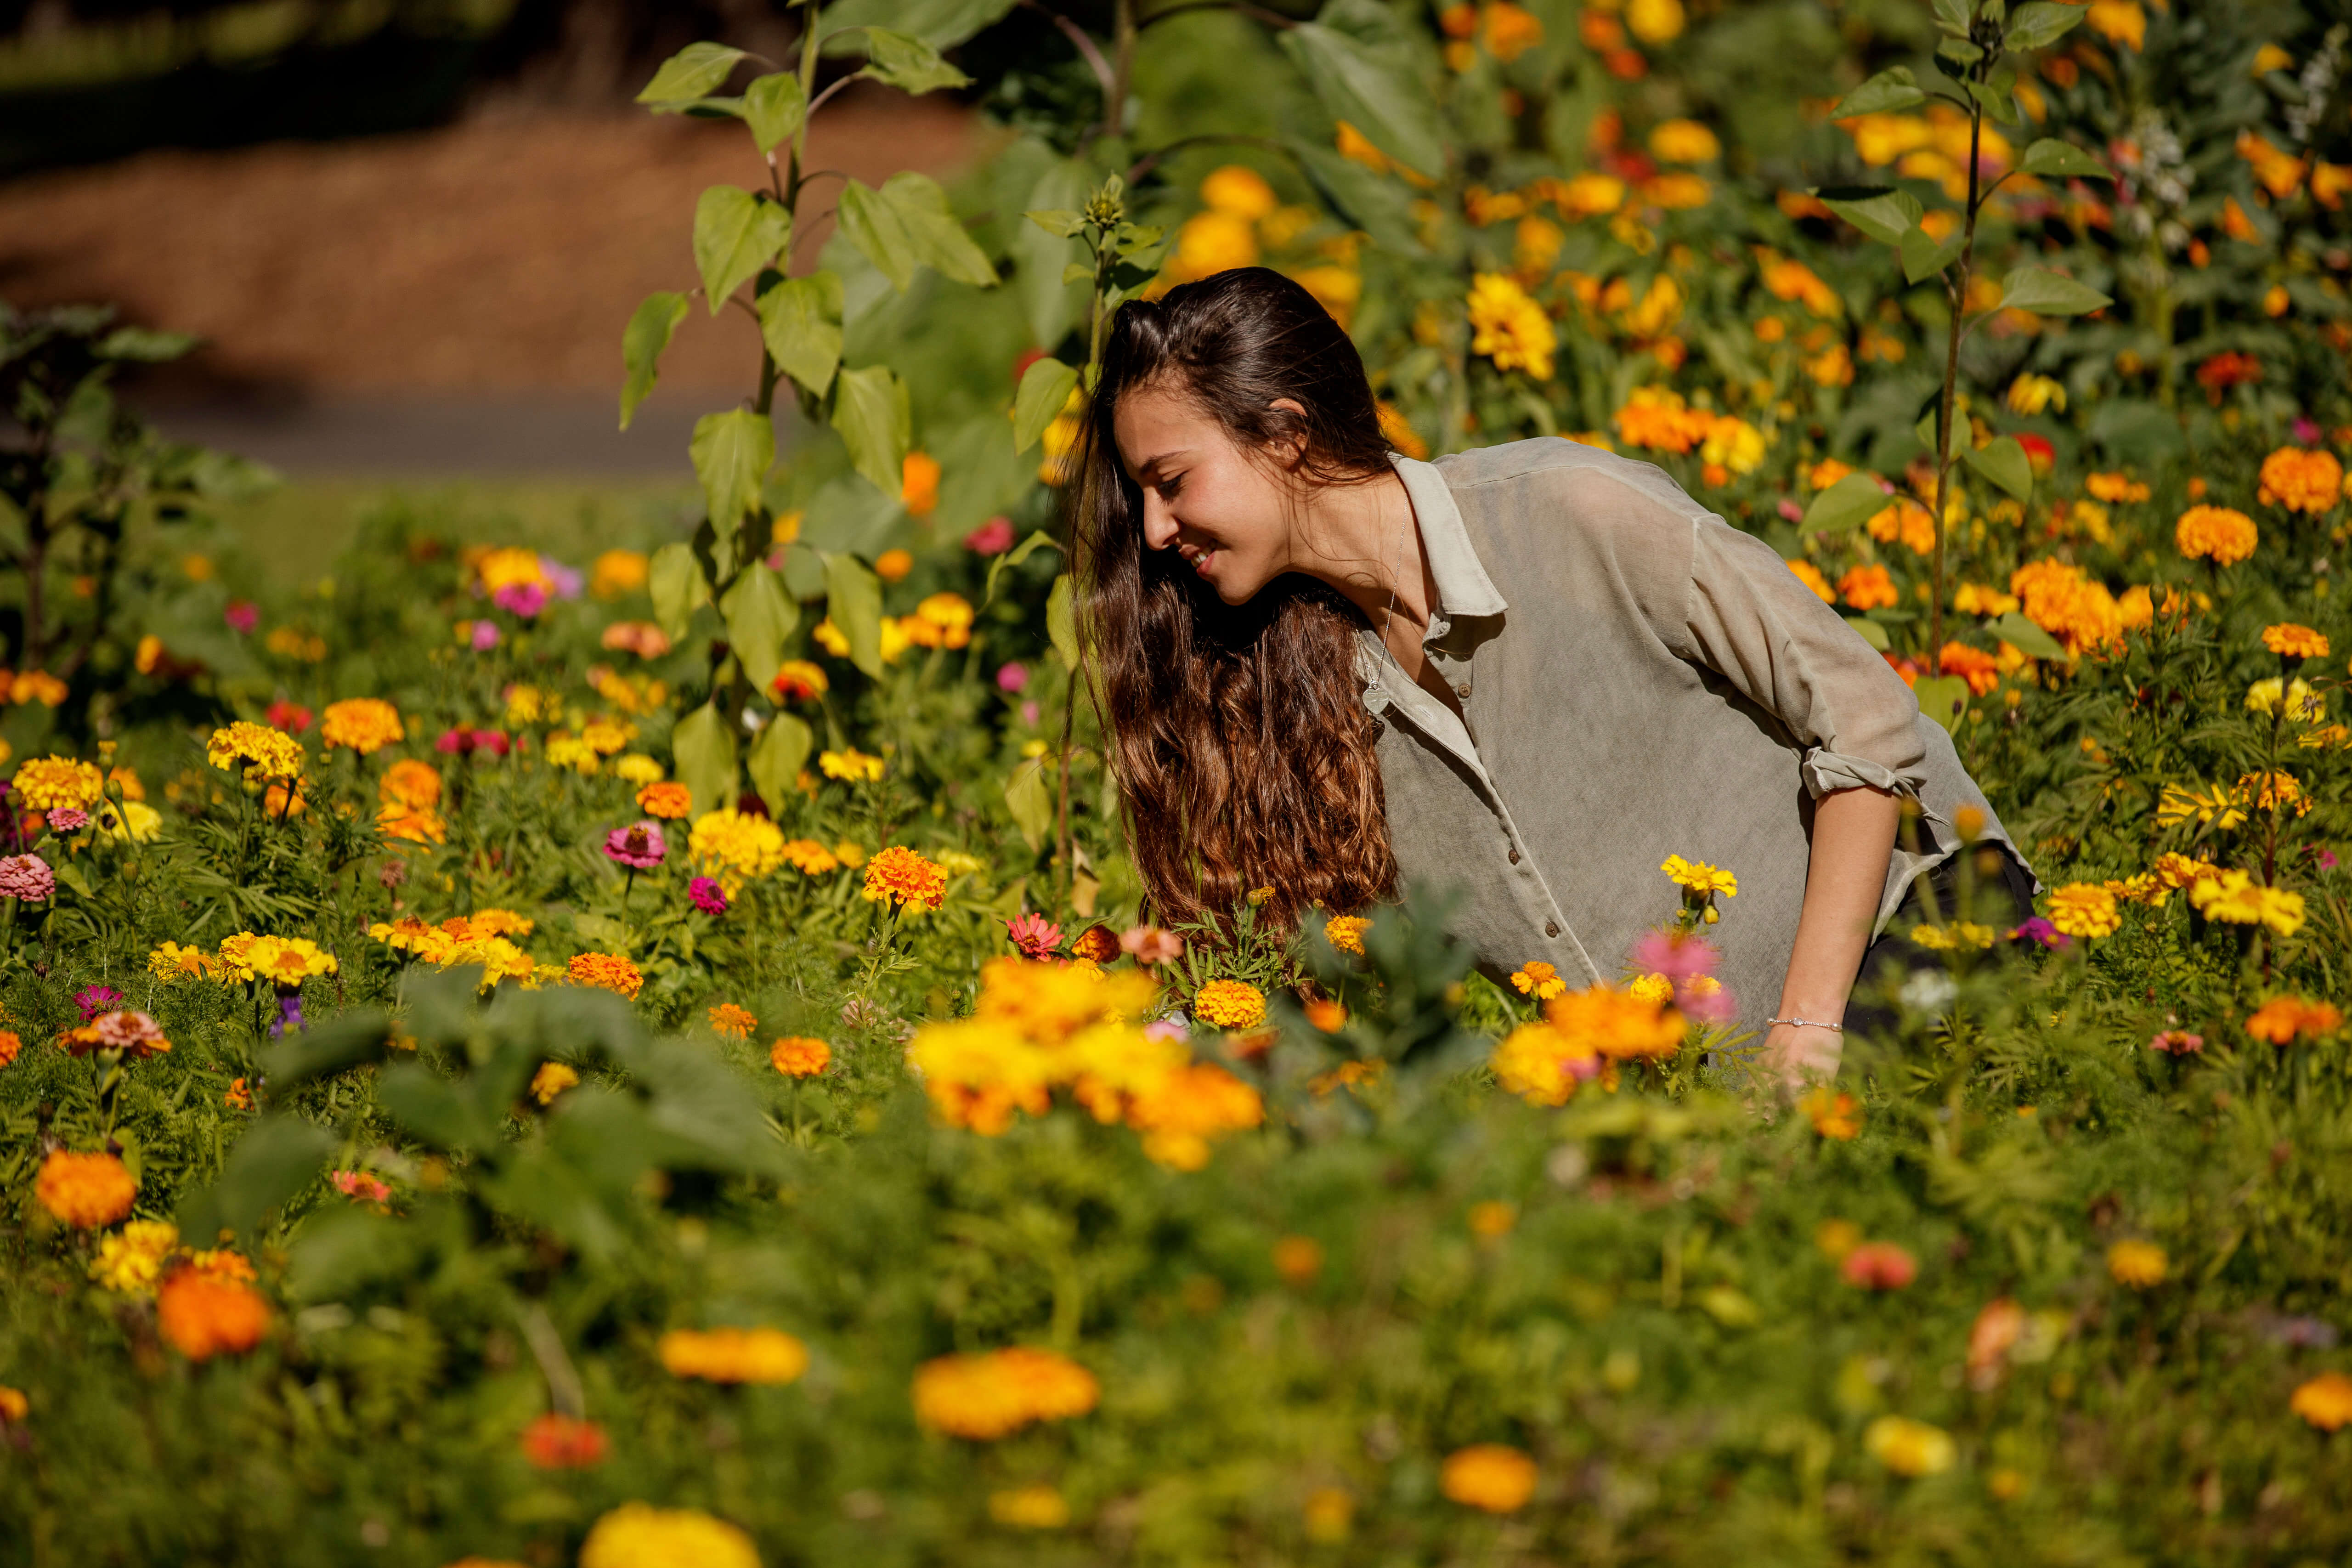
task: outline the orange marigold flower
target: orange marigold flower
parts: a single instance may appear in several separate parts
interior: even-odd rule
[[[1120,938],[1105,926],[1095,924],[1071,941],[1070,949],[1073,957],[1100,964],[1111,962],[1121,951]]]
[[[1838,591],[1851,608],[1863,611],[1877,607],[1893,607],[1900,603],[1900,595],[1884,564],[1872,563],[1853,567],[1843,574],[1838,583]]]
[[[2126,1239],[2116,1242],[2107,1250],[2106,1262],[2110,1276],[2117,1282],[2136,1289],[2146,1289],[2162,1282],[2168,1270],[2168,1258],[2163,1247],[2143,1240]]]
[[[1539,1002],[1548,1002],[1564,994],[1568,988],[1566,982],[1558,973],[1556,966],[1542,961],[1530,961],[1511,974],[1510,979],[1514,988]]]
[[[2340,462],[2326,449],[2307,450],[2290,447],[2275,449],[2265,458],[2260,471],[2258,498],[2262,502],[2316,515],[2331,510],[2342,493],[2344,475]]]
[[[2148,485],[2130,479],[2125,473],[2093,473],[2086,478],[2085,488],[2094,500],[2113,503],[2126,503],[2146,501],[2151,494]]]
[[[804,1078],[823,1072],[831,1061],[832,1054],[829,1045],[824,1040],[807,1037],[779,1037],[772,1045],[770,1054],[771,1064],[779,1073],[794,1078]]]
[[[1325,937],[1335,949],[1360,955],[1365,952],[1362,937],[1372,922],[1365,917],[1343,915],[1334,917],[1325,924]]]
[[[330,750],[341,745],[366,756],[405,737],[399,713],[392,703],[375,698],[358,698],[330,703],[322,711],[320,734],[323,746]]]
[[[861,895],[868,901],[889,904],[895,910],[928,911],[939,909],[944,901],[947,879],[945,869],[914,850],[899,846],[888,846],[877,852],[866,867]]]
[[[2326,636],[2312,628],[2293,623],[2283,623],[2264,627],[2260,636],[2268,650],[2285,658],[2325,658],[2330,653],[2330,642]]]
[[[2184,558],[2211,560],[2216,566],[2227,566],[2251,557],[2259,541],[2259,532],[2253,521],[2244,514],[2231,509],[2200,504],[2188,510],[2176,522],[2176,544]]]
[[[2265,1003],[2246,1019],[2244,1026],[2248,1036],[2284,1047],[2299,1037],[2310,1039],[2333,1032],[2342,1024],[2341,1012],[2330,1004],[2308,1002],[2294,996],[2279,996]]]
[[[1609,1059],[1672,1058],[1681,1048],[1685,1026],[1684,1016],[1673,1007],[1602,984],[1567,993],[1546,1005],[1546,1021],[1575,1050],[1582,1047]]]
[[[2352,1423],[2352,1378],[2332,1369],[2297,1386],[2290,1401],[2291,1411],[2316,1429],[2334,1432]]]
[[[726,1037],[742,1040],[748,1039],[759,1022],[756,1016],[734,1004],[722,1003],[709,1009],[708,1017],[714,1031]]]
[[[1303,1012],[1310,1025],[1323,1034],[1336,1033],[1346,1025],[1348,1014],[1344,1005],[1331,998],[1319,997],[1306,1003]]]
[[[1223,1029],[1248,1029],[1264,1023],[1266,1014],[1265,995],[1255,986],[1238,980],[1218,978],[1202,985],[1193,999],[1194,1016],[1202,1022]]]
[[[520,1442],[530,1463],[541,1469],[586,1468],[603,1463],[608,1450],[608,1440],[603,1429],[593,1422],[551,1413],[536,1417],[522,1432]]]
[[[1957,641],[1946,643],[1938,655],[1941,674],[1962,677],[1966,681],[1972,694],[1980,696],[1990,692],[1998,685],[2000,677],[1998,662],[1993,655]]]
[[[1441,1470],[1441,1489],[1451,1501],[1493,1513],[1509,1513],[1525,1506],[1533,1496],[1538,1478],[1537,1466],[1528,1455],[1517,1447],[1495,1444],[1477,1444],[1459,1449],[1447,1457]]]
[[[439,772],[429,763],[414,758],[404,758],[394,762],[388,767],[378,786],[380,798],[383,803],[417,811],[429,810],[438,805],[443,791],[443,782]]]
[[[1809,562],[1802,560],[1790,560],[1787,563],[1790,572],[1811,591],[1824,603],[1835,603],[1837,594],[1818,568]]]
[[[803,1375],[810,1363],[807,1349],[797,1338],[778,1329],[765,1328],[721,1328],[707,1331],[676,1330],[663,1334],[656,1352],[664,1367],[675,1376],[727,1384],[786,1384]]]
[[[576,955],[569,961],[566,973],[572,984],[608,989],[633,1000],[643,985],[643,974],[631,961],[621,955],[591,952]]]
[[[36,1196],[51,1215],[65,1224],[86,1229],[100,1229],[116,1223],[129,1215],[139,1187],[119,1157],[104,1152],[79,1153],[59,1149],[47,1154],[36,1183]]]
[[[636,804],[649,816],[675,820],[686,818],[691,808],[691,795],[685,785],[673,782],[657,782],[645,785],[636,795]]]
[[[999,1438],[1037,1421],[1066,1419],[1088,1413],[1099,1403],[1099,1383],[1089,1370],[1055,1352],[1024,1347],[1013,1347],[990,1352],[940,1357],[925,1363],[914,1375],[913,1398],[919,1423],[950,1436],[984,1441]]]
[[[1818,1135],[1827,1139],[1849,1142],[1858,1136],[1860,1127],[1859,1102],[1850,1094],[1835,1091],[1825,1084],[1808,1092],[1799,1102],[1799,1107],[1808,1117]]]
[[[256,1347],[268,1328],[272,1313],[266,1299],[242,1280],[226,1273],[189,1266],[175,1270],[161,1286],[157,1299],[158,1325],[165,1338],[187,1359],[201,1362],[221,1352],[242,1353]]]
[[[0,1030],[0,1068],[5,1068],[16,1060],[22,1048],[21,1036],[13,1031]]]

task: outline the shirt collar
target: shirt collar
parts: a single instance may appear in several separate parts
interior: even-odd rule
[[[1501,616],[1507,607],[1482,564],[1443,472],[1433,464],[1392,453],[1390,458],[1408,493],[1440,604],[1433,608],[1450,617]]]

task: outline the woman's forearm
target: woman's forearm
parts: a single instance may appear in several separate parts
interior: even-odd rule
[[[1807,885],[1793,949],[1775,1018],[1804,1018],[1819,1024],[1840,1024],[1879,910],[1900,817],[1900,798],[1877,790],[1857,787],[1825,795],[1816,803]],[[1768,1050],[1786,1077],[1835,1070],[1842,1037],[1835,1030],[1776,1025],[1768,1039]]]

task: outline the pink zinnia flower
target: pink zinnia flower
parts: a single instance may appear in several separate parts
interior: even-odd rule
[[[1720,952],[1704,938],[1666,931],[1654,931],[1643,934],[1633,950],[1633,965],[1645,973],[1659,973],[1675,983],[1679,991],[1689,979],[1711,975],[1720,962]]]
[[[1041,914],[1030,913],[1005,922],[1009,940],[1029,958],[1042,960],[1058,948],[1064,934],[1058,925],[1049,922]]]
[[[548,601],[547,591],[533,583],[508,584],[492,595],[494,604],[523,619],[532,619],[544,609]]]
[[[47,824],[52,829],[61,832],[76,832],[88,826],[89,818],[87,812],[78,808],[60,807],[50,810],[47,815]]]
[[[585,574],[543,554],[538,558],[541,572],[553,585],[553,596],[566,601],[579,599],[585,586]]]
[[[996,671],[995,681],[1000,690],[1009,693],[1017,693],[1024,689],[1029,680],[1029,673],[1024,665],[1018,662],[1007,662]]]
[[[1848,1283],[1867,1289],[1885,1291],[1908,1287],[1916,1277],[1917,1268],[1915,1258],[1904,1247],[1890,1242],[1864,1242],[1847,1254],[1842,1265],[1841,1274]]]
[[[495,623],[486,619],[471,622],[469,633],[469,645],[475,652],[486,652],[496,648],[500,641],[500,632]]]
[[[33,902],[47,901],[55,895],[55,876],[48,865],[37,855],[27,854],[0,858],[0,895]]]
[[[2176,1030],[2164,1030],[2151,1037],[2150,1047],[2161,1053],[2179,1055],[2200,1053],[2204,1044],[2203,1037],[2198,1034]]]
[[[151,1016],[142,1011],[125,1010],[110,1012],[96,1019],[95,1026],[102,1045],[114,1049],[124,1049],[163,1039],[162,1031]]]
[[[103,985],[91,985],[76,994],[74,1001],[81,1015],[82,1023],[87,1024],[100,1014],[108,1011],[123,999],[121,994]]]
[[[257,629],[258,622],[258,606],[250,601],[238,600],[228,603],[224,615],[225,623],[233,630],[240,635],[248,635]]]
[[[965,536],[964,542],[967,548],[978,553],[991,555],[1002,553],[1010,549],[1013,542],[1014,531],[1010,519],[1001,514],[991,518]]]
[[[1171,961],[1181,954],[1183,942],[1173,933],[1149,924],[1142,924],[1127,930],[1119,938],[1120,948],[1147,966]]]
[[[1181,1043],[1188,1039],[1188,1032],[1184,1026],[1172,1019],[1161,1018],[1146,1025],[1143,1030],[1145,1037],[1156,1042],[1168,1041]]]
[[[695,908],[707,914],[717,915],[724,913],[729,906],[723,889],[716,879],[707,877],[696,877],[689,882],[688,896]]]
[[[375,1176],[360,1172],[345,1170],[333,1173],[331,1176],[332,1184],[341,1192],[356,1202],[384,1203],[392,1194],[390,1187]]]
[[[659,825],[648,820],[640,822],[629,827],[610,830],[604,847],[604,853],[616,863],[635,870],[650,869],[660,865],[666,858],[667,847]]]

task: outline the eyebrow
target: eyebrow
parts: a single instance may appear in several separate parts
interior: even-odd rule
[[[1148,482],[1144,477],[1157,470],[1162,464],[1189,456],[1189,451],[1181,448],[1169,451],[1157,453],[1133,469],[1133,477],[1138,484]]]

